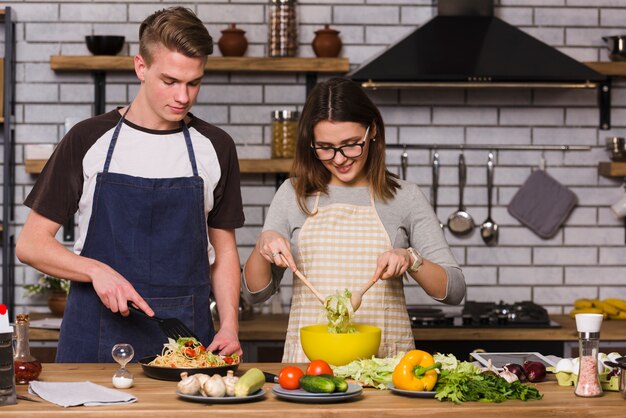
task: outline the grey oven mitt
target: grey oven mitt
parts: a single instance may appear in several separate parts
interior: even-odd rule
[[[576,195],[569,189],[561,184],[543,170],[535,170],[527,179],[512,199],[508,206],[508,212],[523,224],[539,236],[545,239],[553,237],[576,205],[578,200]]]

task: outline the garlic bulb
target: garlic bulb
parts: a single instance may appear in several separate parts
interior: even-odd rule
[[[225,385],[226,389],[226,396],[234,396],[235,391],[234,390],[235,384],[239,378],[234,376],[234,372],[232,370],[228,370],[227,372],[227,376],[223,377],[222,379]]]
[[[204,383],[203,388],[206,396],[213,397],[221,397],[225,396],[226,392],[226,388],[221,376],[217,374],[215,374]]]
[[[188,376],[188,372],[184,372],[180,375],[182,380],[178,382],[177,387],[178,391],[182,394],[189,395],[194,395],[198,393],[200,389],[200,384],[198,380],[193,376]]]
[[[509,383],[519,380],[517,375],[507,370],[504,370],[499,373],[499,376],[504,379]]]
[[[204,385],[206,381],[210,378],[210,376],[206,374],[195,374],[194,377],[198,380],[200,388],[199,390],[201,395],[206,396],[208,396],[207,395],[204,390]]]

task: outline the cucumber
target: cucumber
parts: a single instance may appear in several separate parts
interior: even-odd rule
[[[324,377],[329,379],[332,380],[335,385],[335,392],[346,392],[348,388],[348,384],[345,379],[333,376],[333,375],[322,374],[321,377]]]
[[[332,380],[325,377],[310,375],[305,375],[299,379],[301,389],[308,392],[315,393],[333,393],[335,390],[335,385]]]

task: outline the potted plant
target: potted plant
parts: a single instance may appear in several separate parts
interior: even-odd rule
[[[27,296],[48,295],[48,305],[52,313],[58,316],[62,316],[64,311],[66,301],[70,286],[70,282],[68,279],[64,279],[44,274],[39,279],[37,284],[26,285],[24,286]]]

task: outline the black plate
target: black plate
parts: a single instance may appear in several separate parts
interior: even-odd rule
[[[218,374],[224,376],[226,375],[228,370],[236,371],[239,367],[239,363],[235,364],[214,367],[196,368],[175,368],[155,366],[147,365],[157,357],[156,355],[152,356],[148,356],[141,359],[139,361],[144,372],[147,376],[155,379],[173,381],[178,381],[181,379],[180,375],[182,372],[186,372],[190,375],[201,373],[209,375]]]

